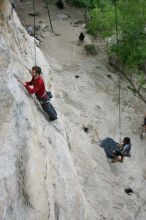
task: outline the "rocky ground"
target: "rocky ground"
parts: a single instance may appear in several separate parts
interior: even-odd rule
[[[141,100],[137,97],[127,88],[128,84],[123,80],[121,86],[121,116],[122,122],[121,127],[122,137],[129,136],[132,141],[132,158],[125,158],[123,165],[120,163],[112,164],[106,157],[102,149],[97,145],[97,141],[108,136],[113,138],[119,142],[119,126],[118,95],[117,76],[114,72],[107,69],[106,60],[106,55],[103,42],[99,39],[97,40],[98,52],[98,56],[87,56],[82,45],[78,45],[78,37],[80,32],[85,30],[80,23],[77,27],[74,23],[80,20],[84,21],[84,10],[76,9],[68,5],[62,10],[57,9],[55,4],[51,4],[50,9],[53,27],[56,34],[52,33],[49,25],[47,12],[42,1],[37,1],[35,9],[41,13],[36,18],[36,25],[40,26],[37,34],[42,42],[39,47],[43,53],[48,63],[39,57],[41,52],[37,51],[37,56],[38,62],[45,72],[44,76],[48,89],[53,89],[55,100],[54,104],[59,114],[59,122],[52,125],[46,123],[46,121],[40,115],[38,121],[36,129],[33,121],[34,117],[31,113],[27,114],[25,113],[31,111],[32,103],[27,97],[23,95],[24,101],[22,109],[26,116],[26,120],[31,121],[21,125],[20,131],[24,130],[25,135],[28,136],[25,126],[29,124],[32,128],[31,133],[33,137],[33,141],[28,137],[27,141],[31,147],[27,148],[21,153],[24,157],[30,159],[17,160],[26,162],[17,166],[21,177],[21,171],[26,178],[20,181],[24,197],[34,211],[39,210],[39,214],[29,214],[23,210],[26,214],[15,219],[45,219],[80,220],[98,220],[102,219],[113,220],[144,220],[146,216],[146,193],[145,189],[146,173],[145,163],[146,149],[146,141],[140,139],[139,130],[142,123],[142,116],[145,107]],[[29,1],[17,2],[16,3],[16,11],[23,25],[33,24],[33,18],[27,14],[32,11],[32,3]],[[32,59],[27,59],[29,68],[33,59],[33,38],[28,37],[30,40],[30,44],[26,46],[28,54],[30,48]],[[38,129],[41,133],[41,140],[36,144],[33,143],[39,141],[34,132]],[[126,187],[131,187],[134,193],[130,196],[125,193]],[[86,34],[85,43],[91,43],[91,37]],[[27,74],[23,75],[21,70],[20,76],[24,79],[27,79]],[[39,162],[38,172],[33,171]],[[41,113],[35,110],[33,114],[37,115]],[[40,196],[40,204],[37,200],[38,193]],[[88,127],[88,132],[84,132],[84,127]],[[45,217],[48,215],[48,206],[50,211],[50,217]],[[20,39],[22,50],[24,42]],[[35,186],[35,181],[38,181],[38,186]],[[19,113],[23,114],[20,108]],[[45,182],[40,181],[44,179],[46,178]],[[47,201],[51,201],[49,205]],[[17,97],[19,104],[19,97]]]

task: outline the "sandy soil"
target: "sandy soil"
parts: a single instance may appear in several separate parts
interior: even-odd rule
[[[78,38],[81,31],[85,33],[86,31],[82,27],[85,23],[84,10],[71,7],[70,5],[66,5],[64,10],[59,10],[54,3],[49,6],[52,22],[54,33],[51,33],[51,29],[48,16],[47,10],[44,5],[43,1],[36,1],[36,7],[35,5],[36,11],[40,11],[40,15],[36,17],[36,27],[40,26],[39,31],[36,31],[36,35],[41,39],[42,43],[40,47],[43,51],[46,56],[48,55],[56,60],[61,66],[65,67],[78,66],[82,60],[90,60],[90,58],[86,56],[86,54],[83,48],[83,45],[79,45]],[[32,12],[32,5],[31,1],[27,1],[19,2],[16,1],[17,11],[19,17],[22,23],[26,27],[29,23],[33,28],[33,17],[29,16],[29,12]],[[101,57],[103,46],[103,42],[98,39],[96,43],[99,47],[100,58]],[[91,37],[87,34],[85,38],[85,43],[91,43]],[[47,27],[45,31],[41,31],[41,28],[45,27],[46,25]],[[98,57],[94,58],[91,59],[95,61]],[[77,25],[74,23],[82,21]],[[42,37],[42,33],[43,35],[45,38]],[[64,16],[69,16],[68,18]]]

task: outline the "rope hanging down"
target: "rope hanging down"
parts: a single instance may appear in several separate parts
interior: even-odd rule
[[[118,95],[119,99],[118,97],[119,103],[119,110],[118,108],[119,114],[119,140],[120,138],[119,143],[121,143],[121,76],[119,70],[118,72]],[[119,45],[118,36],[118,22],[117,7],[117,0],[115,0],[115,20],[116,34],[116,38],[117,50],[116,48],[117,58],[118,56],[118,43]],[[116,71],[117,73],[117,69],[116,67]]]
[[[36,35],[35,31],[36,29],[36,25],[35,12],[35,0],[33,0],[32,4],[33,2],[33,16],[34,14],[33,18],[34,18],[33,22],[34,36],[34,61],[36,67],[36,41],[35,43],[36,39],[35,33]]]

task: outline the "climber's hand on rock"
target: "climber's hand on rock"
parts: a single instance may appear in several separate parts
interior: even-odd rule
[[[22,84],[22,81],[18,78],[17,77],[17,81]]]
[[[22,85],[25,86],[26,84],[27,83],[23,83],[18,77],[17,81]]]

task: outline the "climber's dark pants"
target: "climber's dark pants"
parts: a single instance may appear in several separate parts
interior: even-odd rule
[[[42,107],[44,111],[48,113],[48,104],[50,100],[50,99],[47,93],[46,94],[44,97],[39,97],[37,96],[38,101],[39,100]]]
[[[50,104],[47,103],[45,104],[41,104],[42,107],[44,111],[48,113],[49,115],[48,106]]]
[[[53,106],[53,104],[52,106],[50,102],[50,98],[52,98],[52,97],[51,93],[47,92],[44,97],[37,97],[43,109],[49,116],[50,120],[52,120],[52,121],[57,119],[57,113]]]

